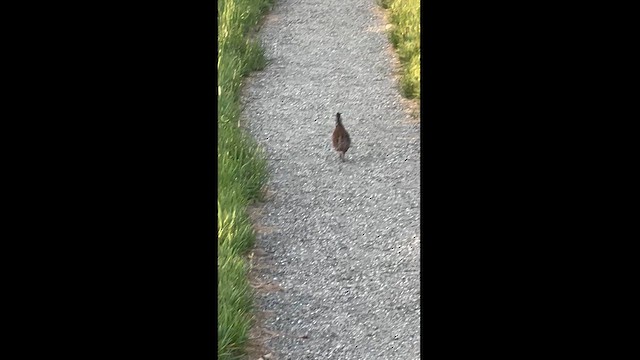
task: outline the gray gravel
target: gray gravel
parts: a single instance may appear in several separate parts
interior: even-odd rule
[[[266,231],[258,233],[257,245],[265,251],[272,266],[260,275],[265,279],[280,284],[283,290],[259,295],[256,301],[259,308],[274,314],[265,321],[265,327],[279,335],[265,343],[279,359],[419,359],[420,322],[419,233],[419,173],[420,149],[419,126],[406,112],[393,75],[393,67],[382,18],[378,15],[375,0],[278,0],[259,33],[269,64],[264,70],[253,74],[244,88],[244,117],[250,132],[266,150],[271,176],[268,186],[275,196],[264,204],[261,224]],[[330,146],[336,112],[341,112],[345,127],[351,133],[352,145],[343,164]]]

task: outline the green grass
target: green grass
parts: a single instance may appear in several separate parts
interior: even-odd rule
[[[389,17],[392,27],[389,33],[389,37],[399,56],[402,67],[402,76],[400,82],[403,95],[408,98],[415,98],[420,99],[420,0],[379,0],[379,4],[389,11]]]
[[[273,0],[220,0],[218,4],[218,57],[217,61],[218,81],[218,202],[217,206],[218,216],[218,359],[240,359],[243,354],[252,320],[252,293],[248,281],[248,265],[245,255],[253,245],[254,235],[246,207],[252,202],[261,199],[261,190],[267,177],[265,156],[254,141],[239,125],[241,79],[252,71],[261,69],[265,64],[263,53],[256,41],[248,35],[256,26],[264,13],[270,6]]]

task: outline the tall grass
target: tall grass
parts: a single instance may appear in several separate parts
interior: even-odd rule
[[[253,243],[254,237],[246,205],[261,198],[261,189],[267,177],[265,156],[239,125],[240,108],[240,91],[242,84],[242,78],[252,71],[261,69],[265,64],[263,54],[258,44],[247,35],[257,25],[261,17],[270,6],[273,0],[218,0],[218,57],[217,61],[218,81],[218,170],[218,339],[218,359],[236,359],[241,358],[251,324],[252,297],[248,279],[248,265],[244,256]]]
[[[389,16],[392,28],[389,34],[390,39],[398,54],[403,68],[400,82],[403,95],[408,98],[420,98],[420,0],[379,0],[379,4],[384,8],[389,10]]]

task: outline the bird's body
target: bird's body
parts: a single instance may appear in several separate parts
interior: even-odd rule
[[[341,120],[341,114],[337,112],[336,117],[336,126],[333,133],[332,139],[334,148],[339,154],[340,159],[344,162],[344,157],[346,152],[350,146],[350,137],[348,133],[344,127]]]

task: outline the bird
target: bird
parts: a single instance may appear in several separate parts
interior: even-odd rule
[[[349,149],[350,145],[350,137],[348,133],[344,127],[342,123],[341,117],[341,113],[338,112],[336,115],[336,126],[334,130],[332,138],[333,144],[334,149],[339,153],[339,157],[344,163],[345,159],[345,152]]]

